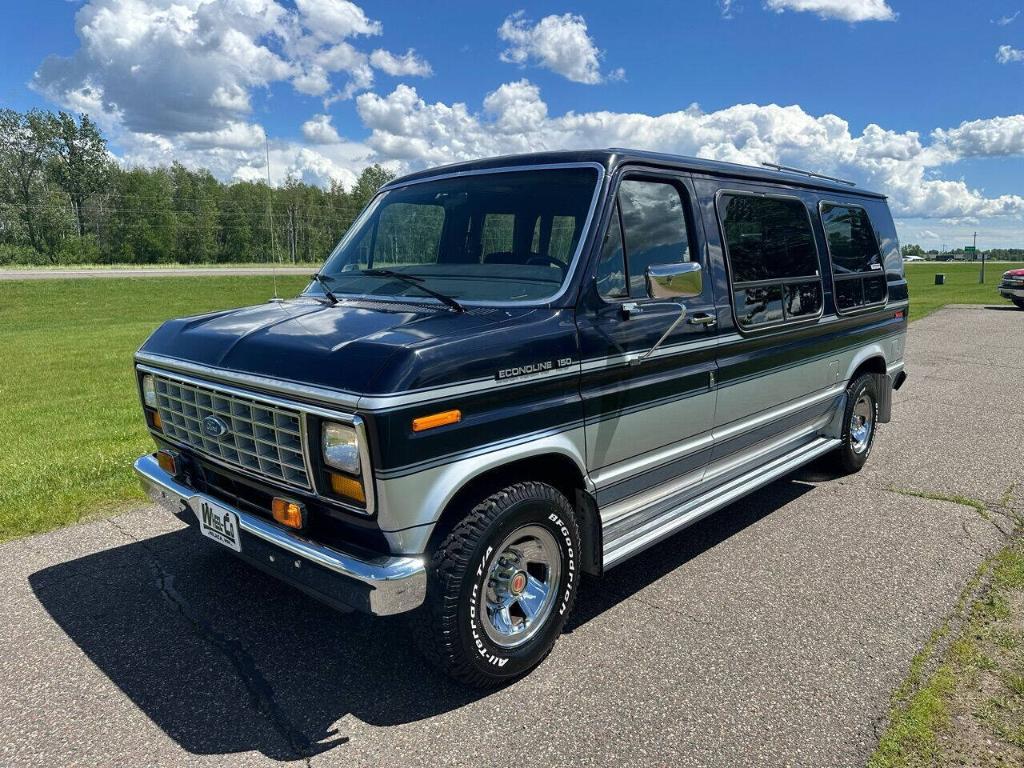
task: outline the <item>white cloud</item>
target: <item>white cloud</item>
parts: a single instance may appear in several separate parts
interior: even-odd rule
[[[1004,157],[1024,154],[1024,114],[963,122],[958,128],[934,130],[933,136],[937,144],[942,144],[955,158],[978,157]]]
[[[501,55],[501,60],[522,66],[533,65],[551,70],[574,82],[589,84],[597,84],[609,79],[600,71],[600,62],[603,54],[589,35],[586,22],[582,16],[569,13],[561,15],[548,15],[533,25],[521,11],[506,18],[498,30],[499,37],[510,45]],[[622,79],[625,72],[617,68],[610,79]]]
[[[924,229],[918,232],[918,238],[922,240],[939,240],[940,236],[931,230]]]
[[[812,12],[817,14],[823,19],[836,19],[853,23],[868,21],[895,21],[897,15],[889,6],[886,0],[765,0],[765,8],[780,13],[787,10],[798,12]]]
[[[426,77],[433,74],[431,64],[418,56],[413,49],[407,50],[405,54],[398,56],[386,50],[378,49],[373,52],[370,57],[370,62],[373,67],[392,76],[419,76]]]
[[[1024,50],[1016,49],[1009,45],[1001,45],[997,51],[996,58],[999,63],[1005,64],[1024,61]]]
[[[239,168],[262,167],[264,128],[252,119],[254,95],[276,83],[288,83],[299,93],[319,97],[325,105],[373,86],[375,60],[380,69],[405,74],[423,73],[430,67],[411,50],[402,55],[359,49],[353,42],[382,34],[382,24],[368,17],[359,6],[346,0],[249,0],[87,0],[75,14],[75,29],[80,45],[70,57],[50,56],[37,68],[31,87],[64,108],[88,112],[105,130],[127,164],[167,163],[176,160],[193,167],[207,165],[221,178],[230,178]],[[282,163],[297,173],[301,162],[309,163],[309,178],[325,179],[351,176],[348,160],[369,155],[365,145],[346,142],[341,153],[339,139],[327,117],[319,114],[303,125],[304,135],[316,148],[281,144]]]
[[[997,19],[993,19],[993,23],[1002,26],[1006,26],[1014,22],[1020,15],[1021,11],[1019,10],[1011,14],[1005,15]]]
[[[337,131],[331,123],[331,116],[324,114],[319,114],[314,116],[303,124],[301,129],[304,137],[313,144],[333,144],[340,143],[342,140]]]
[[[723,19],[730,19],[734,18],[735,14],[739,12],[741,8],[735,0],[718,0],[718,3]]]
[[[966,157],[1024,154],[1024,144],[1017,138],[1022,116],[966,123],[958,128],[934,132],[928,145],[914,132],[896,132],[871,124],[858,135],[852,134],[846,121],[835,115],[812,116],[798,106],[740,104],[708,114],[695,105],[684,110],[657,115],[602,111],[551,116],[537,86],[524,79],[501,86],[484,98],[482,112],[473,112],[465,103],[427,103],[408,85],[400,85],[387,95],[366,92],[356,99],[359,115],[371,133],[366,142],[381,158],[398,162],[406,169],[495,155],[546,150],[624,146],[758,165],[764,161],[792,165],[846,178],[889,194],[896,214],[924,219],[1024,215],[1024,197],[1013,195],[988,197],[962,180],[936,178],[937,169]]]
[[[369,36],[382,34],[382,26],[379,22],[369,19],[360,7],[346,0],[296,0],[295,4],[303,23],[317,37],[326,41],[343,39],[358,35]]]

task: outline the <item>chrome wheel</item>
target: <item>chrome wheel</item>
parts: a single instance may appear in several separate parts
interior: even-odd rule
[[[489,639],[498,646],[505,648],[517,647],[529,641],[543,626],[554,606],[561,568],[561,557],[558,545],[552,533],[539,525],[529,525],[518,529],[505,539],[497,549],[488,566],[486,583],[480,599],[480,612],[484,629]]]
[[[873,399],[865,392],[860,394],[853,408],[849,424],[850,444],[853,451],[858,454],[863,454],[869,449],[873,428],[875,412]]]

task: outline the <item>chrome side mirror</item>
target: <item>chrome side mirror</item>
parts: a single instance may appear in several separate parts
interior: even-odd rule
[[[700,296],[703,291],[702,269],[700,264],[696,262],[684,262],[680,263],[651,265],[646,269],[645,277],[648,294],[655,299],[692,298]]]

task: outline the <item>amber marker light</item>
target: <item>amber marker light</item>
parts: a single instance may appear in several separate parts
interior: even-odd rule
[[[174,476],[178,474],[177,458],[174,454],[167,450],[159,450],[156,454],[157,462],[159,467],[170,475]]]
[[[301,529],[304,524],[304,510],[302,505],[286,499],[278,497],[274,497],[272,501],[272,515],[275,520],[285,526],[296,529]]]
[[[417,418],[412,421],[412,431],[419,432],[435,428],[460,422],[462,415],[460,410],[455,409]]]
[[[154,427],[162,431],[162,420],[158,411],[151,411],[151,422]]]
[[[331,489],[336,494],[353,500],[365,504],[365,495],[363,487],[360,481],[356,479],[335,473],[329,473]]]

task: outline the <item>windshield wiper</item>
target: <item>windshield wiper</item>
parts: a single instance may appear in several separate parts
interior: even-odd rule
[[[315,273],[310,277],[322,287],[325,296],[329,301],[332,306],[338,304],[339,300],[335,294],[331,290],[328,285],[329,277],[324,276],[319,273]]]
[[[465,307],[454,298],[423,285],[423,278],[387,269],[359,269],[360,274],[368,276],[393,278],[412,286],[437,299],[456,312],[462,313],[466,311]]]

